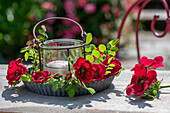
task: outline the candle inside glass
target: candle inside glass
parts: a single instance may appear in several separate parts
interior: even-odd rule
[[[50,62],[45,65],[44,66],[44,70],[47,70],[51,72],[51,74],[53,74],[58,73],[62,75],[66,75],[68,71],[68,61],[61,61],[58,60]]]

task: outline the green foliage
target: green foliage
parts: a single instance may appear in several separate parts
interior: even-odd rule
[[[106,50],[106,46],[104,44],[100,44],[99,46],[99,50],[100,52],[104,52]]]
[[[83,87],[89,91],[92,95],[96,93],[94,89],[92,88],[85,87],[87,86],[82,82]]]
[[[114,41],[113,39],[112,45],[115,45],[119,43],[119,39],[115,39]]]
[[[73,85],[69,84],[67,86],[66,84],[65,90],[68,90],[72,88],[72,86]]]
[[[88,33],[86,39],[86,44],[90,44],[92,40],[92,34],[90,33]]]
[[[86,60],[89,60],[92,64],[94,61],[94,57],[91,55],[86,55]]]
[[[25,57],[25,61],[27,61],[30,55],[28,52],[25,52],[24,59]]]
[[[54,92],[57,91],[58,87],[58,85],[53,85],[53,88],[52,89]]]
[[[118,51],[118,48],[116,47],[111,47],[111,51]]]
[[[86,88],[92,95],[96,93],[94,89],[92,88]]]
[[[101,57],[100,56],[100,52],[96,50],[93,50],[92,53],[93,56],[97,58]]]
[[[47,31],[45,26],[43,24],[41,27],[44,32],[46,32]]]
[[[68,93],[69,93],[69,97],[74,97],[75,93],[75,90],[74,89],[70,89]]]
[[[0,11],[1,9],[0,18],[0,30],[1,28],[0,35],[0,52],[3,56],[8,62],[13,59],[15,59],[22,56],[19,53],[20,48],[21,48],[26,45],[25,44],[28,39],[32,39],[33,38],[32,34],[32,30],[35,24],[46,17],[56,16],[61,17],[65,17],[70,14],[67,13],[72,11],[67,11],[67,8],[62,4],[66,1],[64,0],[54,0],[50,1],[32,0],[22,0],[18,1],[14,0],[7,3],[6,1],[2,0],[0,2]],[[76,21],[82,25],[85,30],[92,32],[96,38],[97,40],[100,36],[100,40],[101,39],[109,40],[110,37],[109,37],[111,33],[117,31],[118,26],[117,21],[118,20],[123,17],[122,16],[122,15],[125,10],[124,5],[126,1],[118,1],[113,3],[110,1],[92,0],[86,2],[89,3],[93,3],[97,6],[95,7],[97,8],[95,12],[91,14],[85,11],[83,7],[77,7],[78,5],[78,0],[74,0],[72,1],[75,7],[73,7],[73,14],[74,12],[75,17],[72,17],[68,16],[68,18],[72,18],[74,19],[76,18]],[[56,21],[50,22],[48,21],[41,26],[42,32],[41,30],[40,32],[44,35],[42,31],[48,32],[49,38],[51,39],[55,37],[60,38],[63,36],[58,36],[58,34],[62,34],[66,31],[70,31],[74,36],[80,36],[80,34],[74,33],[73,30],[74,25],[68,25],[64,26],[60,22]],[[108,4],[111,8],[112,9],[107,12],[102,12],[102,8],[104,4]],[[45,2],[48,2],[52,4],[50,9],[47,9],[43,7]],[[112,13],[118,9],[122,12],[120,15],[115,15]],[[49,27],[49,29],[45,29],[44,25]],[[41,38],[39,37],[40,41],[43,41],[42,36]],[[131,13],[130,17],[132,18],[134,17]],[[59,33],[55,31],[60,31],[60,33]],[[47,35],[45,34],[46,39]],[[90,43],[90,40],[87,42]],[[1,59],[0,62],[2,63]]]
[[[23,49],[19,52],[21,53],[25,53],[23,52],[29,51],[27,49]]]
[[[110,49],[112,45],[109,43],[107,43],[107,49]]]

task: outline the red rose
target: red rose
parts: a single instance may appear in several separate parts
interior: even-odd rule
[[[107,66],[107,65],[112,64],[116,65],[113,67],[112,68],[114,69],[109,69],[106,71],[111,71],[111,73],[108,73],[108,74],[104,76],[104,78],[108,78],[119,73],[119,71],[122,67],[121,68],[121,64],[119,60],[120,59],[112,59],[109,64],[108,60],[111,58],[109,55],[106,55],[106,57],[104,61],[102,63]]]
[[[59,74],[56,74],[54,75],[53,76],[54,79],[59,79],[60,74],[59,76]]]
[[[144,93],[148,86],[150,86],[153,82],[157,81],[156,76],[157,78],[157,74],[155,70],[148,70],[148,72],[144,65],[142,65],[136,64],[134,68],[131,70],[134,71],[134,75],[133,75],[131,80],[131,84],[127,87],[126,92],[127,95],[132,95],[130,94],[134,93],[134,95],[140,95],[144,94]]]
[[[144,64],[144,66],[146,66],[150,68],[151,69],[156,69],[160,67],[163,67],[163,57],[162,56],[158,56],[154,58],[154,61],[153,59],[149,59],[145,56],[140,59],[139,60],[140,64]]]
[[[32,75],[32,80],[37,83],[43,83],[47,81],[50,77],[51,73],[47,70],[43,72],[42,71],[36,72]]]
[[[20,79],[21,75],[27,72],[27,71],[26,67],[22,64],[22,59],[20,58],[16,59],[18,60],[13,60],[9,63],[7,73],[6,79],[8,80],[8,84],[12,86],[14,84],[13,81],[18,81]]]
[[[81,57],[79,57],[76,62],[73,66],[73,67],[76,71],[75,70],[75,75],[82,83],[83,81],[85,85],[86,84],[91,81],[94,76],[94,74],[92,70],[92,64],[87,60]]]
[[[93,79],[90,81],[96,81],[103,80],[104,75],[106,71],[105,65],[101,63],[97,64],[98,63],[93,63],[92,66],[92,68],[94,75]]]

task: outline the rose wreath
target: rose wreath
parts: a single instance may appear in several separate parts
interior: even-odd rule
[[[63,88],[68,91],[69,97],[73,97],[78,90],[77,85],[86,89],[93,95],[96,91],[92,88],[88,88],[86,85],[91,82],[101,81],[108,78],[112,76],[118,76],[120,73],[124,68],[122,68],[121,63],[118,59],[114,57],[116,52],[118,48],[114,46],[120,41],[117,39],[113,40],[107,43],[107,45],[101,44],[97,47],[93,44],[89,44],[92,40],[92,35],[88,32],[86,39],[86,46],[85,50],[86,54],[86,56],[84,59],[81,55],[76,61],[73,61],[69,58],[68,58],[63,54],[67,60],[68,59],[72,67],[72,70],[65,75],[61,75],[58,73],[52,74],[47,70],[40,70],[39,55],[37,49],[37,45],[36,45],[34,40],[30,40],[26,43],[27,47],[24,48],[19,52],[24,53],[25,62],[29,59],[32,61],[32,67],[30,68],[25,68],[27,67],[22,64],[22,59],[20,58],[16,59],[18,60],[13,60],[9,63],[7,73],[6,79],[8,80],[8,84],[12,86],[14,86],[18,84],[22,81],[34,82],[39,84],[48,85],[53,85],[52,91],[53,89],[54,93],[59,88]],[[38,39],[42,42],[46,41],[48,37],[46,33],[46,28],[43,24],[39,30],[39,34]],[[59,46],[54,43],[55,44],[51,43],[49,44],[53,46]],[[41,54],[41,58],[43,58],[42,50],[40,50]],[[41,59],[41,60],[43,64],[43,59]]]
[[[165,86],[160,86],[160,85],[162,81],[163,80],[159,81],[157,80],[157,76],[156,69],[162,67],[163,67],[163,58],[162,56],[158,56],[153,59],[149,59],[145,56],[144,56],[138,60],[140,64],[136,64],[134,68],[133,68],[130,70],[135,72],[134,73],[132,77],[131,82],[127,87],[126,89],[126,93],[128,96],[132,94],[137,95],[143,95],[150,98],[154,99],[154,98],[158,93],[159,89],[164,88],[170,87],[169,85]]]

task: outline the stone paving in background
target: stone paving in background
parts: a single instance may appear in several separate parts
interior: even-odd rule
[[[148,31],[142,31],[140,32],[139,33],[139,42],[141,58],[143,56],[147,56],[149,58],[154,58],[156,56],[160,56],[160,55],[164,57],[164,68],[161,68],[159,69],[170,70],[170,35],[168,32],[166,36],[162,38],[158,38],[154,36],[152,32]],[[137,57],[135,37],[135,33],[133,33],[129,39],[126,39],[126,37],[121,37],[120,43],[125,42],[127,43],[128,42],[124,48],[120,48],[119,51],[119,53],[120,59],[124,67],[128,67],[126,68],[130,69],[138,62]]]

